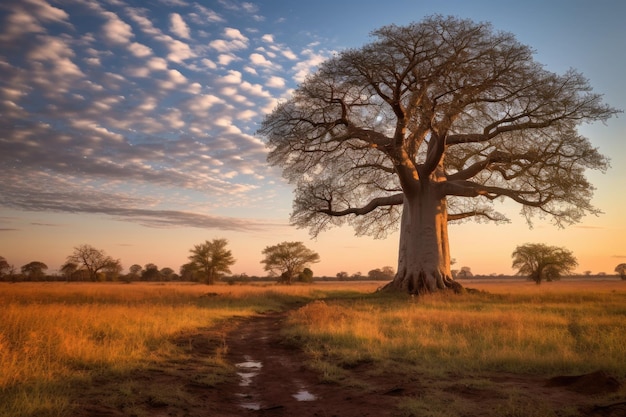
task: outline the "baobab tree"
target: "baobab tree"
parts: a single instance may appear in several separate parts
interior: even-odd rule
[[[283,168],[283,175],[296,186],[291,223],[309,229],[313,236],[334,225],[351,224],[358,233],[382,237],[400,223],[400,236],[397,274],[388,287],[419,294],[447,288],[461,289],[451,277],[447,222],[473,218],[500,222],[508,219],[494,210],[493,201],[502,198],[519,203],[528,222],[536,212],[551,217],[558,226],[578,222],[584,214],[599,212],[590,204],[593,188],[583,174],[586,169],[606,170],[608,162],[576,129],[581,122],[605,121],[618,111],[603,103],[581,74],[572,69],[561,75],[550,72],[533,59],[533,49],[518,42],[512,34],[492,30],[491,25],[452,17],[433,16],[407,26],[387,26],[373,32],[374,41],[358,49],[346,50],[327,60],[294,91],[293,95],[266,117],[258,133],[267,141],[269,164]]]

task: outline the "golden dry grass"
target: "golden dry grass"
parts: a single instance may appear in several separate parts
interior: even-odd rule
[[[457,371],[504,371],[545,374],[576,373],[604,369],[619,377],[626,377],[626,283],[618,281],[594,282],[565,281],[538,285],[521,281],[504,282],[472,282],[463,284],[489,292],[456,296],[438,295],[417,299],[402,295],[373,294],[380,282],[319,283],[299,286],[249,285],[242,286],[177,284],[0,283],[0,416],[68,416],[72,409],[72,387],[101,375],[115,375],[155,366],[165,358],[184,358],[184,352],[172,341],[177,335],[216,325],[222,321],[300,304],[310,303],[292,312],[290,319],[291,327],[286,334],[306,346],[314,364],[329,380],[341,379],[341,369],[365,361],[395,372],[427,372],[433,374]],[[215,358],[207,358],[216,364],[216,372],[229,370],[217,353]]]
[[[316,366],[332,379],[341,377],[341,371],[334,365],[344,366],[365,361],[377,363],[400,370],[434,373],[480,371],[531,373],[544,375],[582,373],[602,369],[622,377],[626,375],[626,283],[616,281],[595,283],[559,282],[540,286],[523,282],[495,283],[472,283],[468,285],[490,293],[455,295],[437,295],[417,299],[404,296],[375,295],[359,300],[316,301],[293,313],[291,336],[306,340],[305,344],[316,361]]]
[[[166,284],[38,283],[7,284],[1,283],[0,289],[0,416],[63,415],[71,408],[68,392],[71,384],[81,380],[89,381],[94,375],[124,373],[156,363],[162,358],[180,355],[180,350],[171,339],[180,333],[203,327],[212,327],[222,320],[250,315],[261,311],[282,309],[289,303],[311,299],[320,290],[313,286],[278,287],[273,285],[247,286]]]

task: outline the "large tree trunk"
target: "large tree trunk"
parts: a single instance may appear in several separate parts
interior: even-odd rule
[[[447,210],[445,197],[441,198],[430,188],[410,197],[405,195],[401,223],[397,274],[387,288],[399,290],[413,294],[425,294],[432,293],[438,290],[451,289],[457,292],[462,291],[462,286],[452,279],[450,267],[450,258],[447,227]]]

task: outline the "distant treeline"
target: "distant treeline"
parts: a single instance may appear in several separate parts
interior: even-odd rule
[[[103,273],[96,282],[120,282],[124,283],[141,282],[203,282],[202,277],[184,276],[175,273],[167,275],[151,274],[148,278],[131,274],[121,275],[114,277],[108,277]],[[95,282],[86,274],[75,274],[70,277],[55,274],[34,276],[19,273],[15,274],[4,274],[0,276],[0,282]],[[338,273],[337,276],[321,276],[313,277],[312,282],[346,282],[369,281],[381,281],[390,280],[394,278],[377,274],[369,275],[356,275],[344,276]],[[249,276],[244,274],[221,277],[220,281],[224,283],[235,284],[276,282],[278,277],[268,276]],[[456,278],[461,282],[467,280],[487,280],[491,281],[506,280],[531,280],[527,277],[516,275],[495,275],[474,275],[470,278]],[[565,280],[572,279],[596,279],[619,278],[619,275],[598,274],[594,275],[579,275],[561,277]]]
[[[16,274],[5,274],[0,277],[0,282],[95,282],[86,274],[75,274],[70,277],[56,274],[44,275],[39,275],[35,276],[18,273]],[[166,276],[153,274],[151,277],[145,277],[137,276],[132,274],[120,275],[116,277],[108,277],[103,273],[96,282],[203,282],[201,277],[188,276],[184,277],[174,273]],[[269,282],[276,282],[278,279],[274,276],[250,276],[243,274],[221,277],[220,281],[231,284],[240,283]],[[349,276],[345,277],[329,276],[325,276],[313,277],[313,281],[328,282],[353,281],[378,281],[392,278],[377,276],[364,276]]]

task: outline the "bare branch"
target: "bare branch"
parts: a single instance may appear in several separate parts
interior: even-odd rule
[[[405,196],[401,193],[400,193],[386,197],[381,197],[373,199],[365,206],[356,208],[349,208],[342,210],[338,210],[336,211],[331,208],[330,209],[331,201],[328,201],[329,207],[325,209],[317,209],[318,212],[337,217],[340,216],[344,216],[352,214],[357,215],[363,215],[371,212],[379,207],[388,206],[393,206],[402,204]]]

